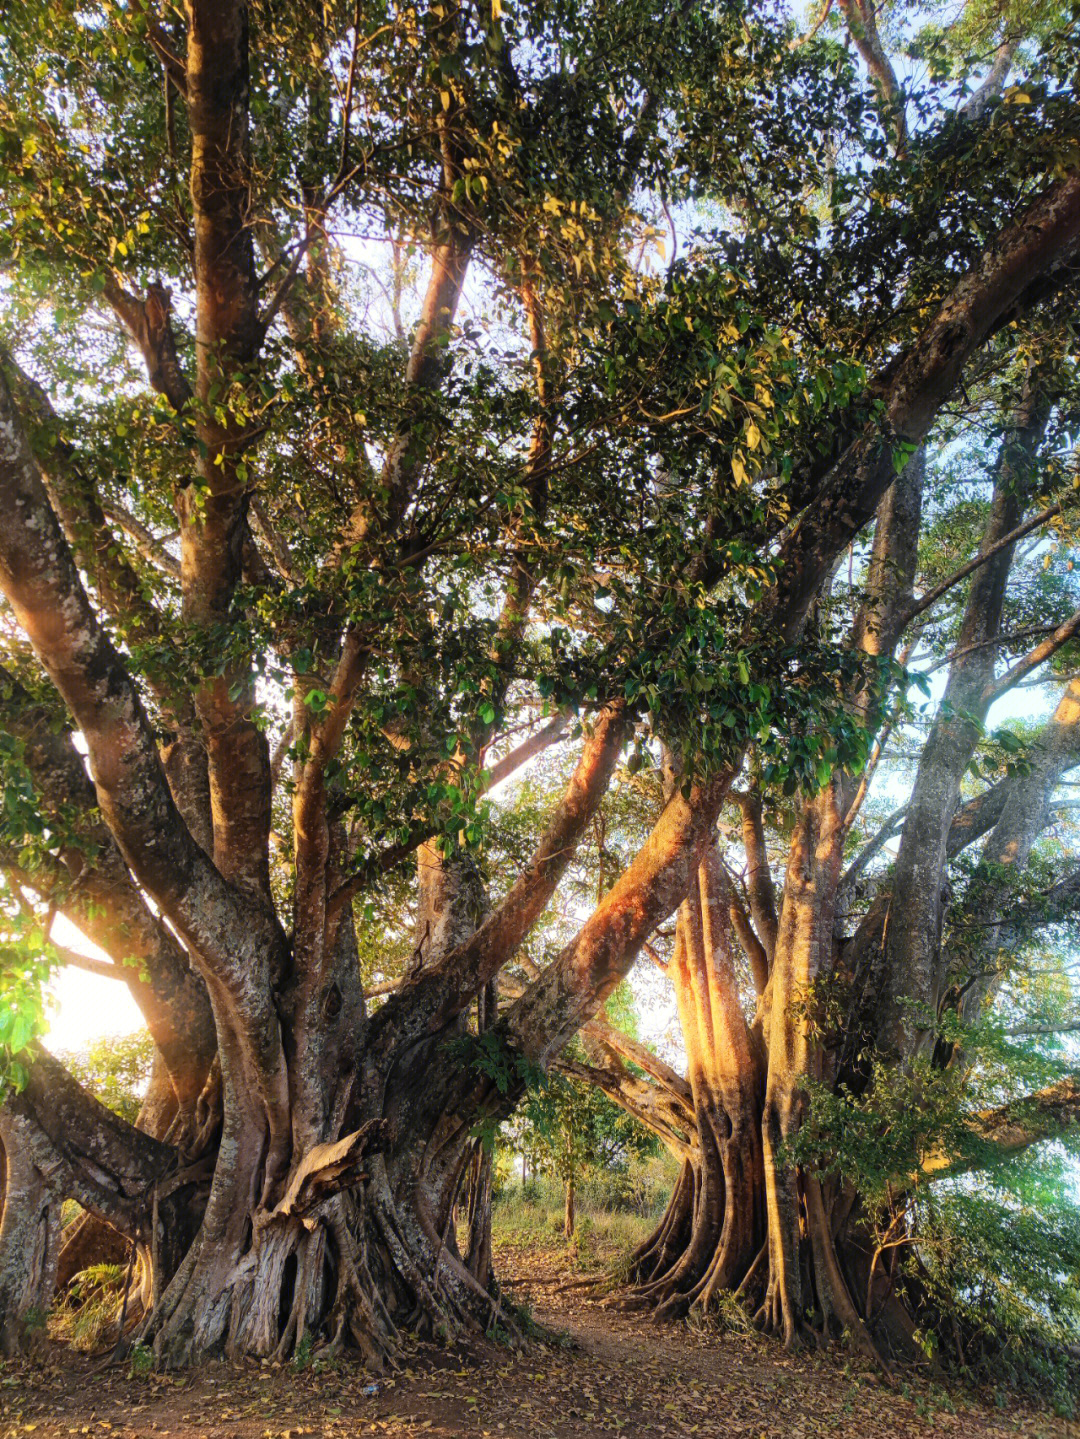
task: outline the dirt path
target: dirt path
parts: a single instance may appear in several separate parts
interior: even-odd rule
[[[1046,1416],[1014,1411],[996,1413],[915,1383],[905,1392],[890,1391],[873,1373],[838,1356],[787,1358],[773,1344],[754,1337],[701,1335],[680,1326],[658,1326],[606,1307],[577,1290],[557,1293],[567,1274],[554,1256],[543,1251],[515,1250],[500,1256],[515,1298],[530,1301],[536,1320],[564,1333],[562,1344],[533,1343],[516,1354],[495,1344],[469,1352],[417,1345],[397,1373],[379,1381],[377,1393],[368,1393],[372,1377],[352,1365],[205,1367],[192,1375],[131,1377],[126,1367],[95,1373],[101,1362],[59,1351],[47,1368],[0,1367],[0,1435],[55,1439],[78,1434],[120,1439],[307,1439],[316,1436],[439,1436],[443,1439],[587,1439],[606,1434],[648,1439],[693,1435],[730,1439],[809,1439],[835,1435],[861,1439],[900,1439],[913,1435],[953,1435],[967,1439],[1011,1435],[1080,1439],[1080,1427]]]

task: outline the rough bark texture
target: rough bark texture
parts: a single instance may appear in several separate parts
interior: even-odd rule
[[[48,1166],[43,1168],[33,1152],[29,1121],[19,1115],[0,1112],[0,1156],[5,1164],[2,1215],[0,1219],[0,1353],[7,1357],[31,1351],[45,1340],[45,1322],[55,1288],[61,1244],[60,1210],[63,1197]]]

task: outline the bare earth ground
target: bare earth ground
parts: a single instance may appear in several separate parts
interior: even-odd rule
[[[285,1439],[369,1435],[507,1439],[588,1439],[605,1434],[647,1439],[694,1435],[757,1439],[808,1439],[834,1435],[865,1439],[900,1439],[912,1435],[1080,1437],[1079,1425],[1017,1407],[996,1411],[917,1379],[890,1390],[874,1372],[839,1355],[786,1357],[775,1343],[754,1336],[701,1334],[680,1325],[659,1326],[607,1306],[576,1288],[557,1292],[568,1278],[565,1252],[521,1246],[503,1247],[497,1263],[516,1300],[529,1300],[536,1320],[563,1334],[559,1343],[531,1342],[518,1353],[495,1344],[448,1350],[417,1344],[396,1373],[378,1380],[378,1393],[364,1394],[373,1377],[356,1366],[208,1366],[190,1374],[133,1376],[126,1365],[102,1368],[102,1360],[56,1348],[47,1366],[0,1365],[0,1439],[33,1434],[39,1439],[88,1434],[104,1439]]]

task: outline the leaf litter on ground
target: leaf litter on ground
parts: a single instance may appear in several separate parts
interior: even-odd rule
[[[507,1292],[516,1304],[527,1303],[546,1338],[533,1338],[519,1351],[482,1340],[443,1348],[429,1343],[412,1343],[396,1371],[376,1378],[357,1364],[314,1361],[307,1365],[206,1365],[191,1373],[133,1376],[122,1366],[94,1373],[101,1360],[56,1346],[45,1365],[8,1364],[0,1367],[0,1439],[32,1434],[38,1439],[85,1435],[129,1439],[343,1439],[372,1434],[397,1439],[592,1439],[613,1434],[628,1439],[819,1439],[899,1439],[930,1434],[976,1439],[1019,1434],[1030,1439],[1065,1439],[1078,1433],[1076,1425],[1020,1405],[995,1408],[913,1374],[893,1391],[870,1369],[838,1350],[812,1355],[786,1355],[775,1342],[750,1333],[725,1333],[684,1324],[658,1324],[646,1315],[619,1309],[616,1295],[566,1286],[567,1254],[564,1246],[540,1245],[506,1247],[497,1259]]]

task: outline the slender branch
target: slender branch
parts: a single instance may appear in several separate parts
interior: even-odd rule
[[[840,0],[850,33],[867,66],[883,105],[895,128],[895,142],[897,154],[902,157],[906,148],[907,132],[904,97],[894,69],[883,44],[877,25],[874,0]]]
[[[438,832],[436,826],[431,824],[414,825],[405,840],[397,842],[365,860],[361,867],[331,893],[327,906],[328,917],[333,918],[344,904],[366,888],[377,878],[392,871]],[[569,721],[569,716],[559,716],[546,727],[520,745],[487,771],[485,788],[489,790],[504,781],[531,759],[562,737]]]
[[[1031,517],[957,570],[951,575],[934,587],[911,606],[903,617],[903,628],[928,609],[957,584],[1000,552],[1008,548],[1026,535],[1062,513],[1062,505],[1057,503]]]
[[[644,942],[642,946],[643,951],[647,957],[665,976],[669,976],[669,966],[668,962],[664,960],[655,947],[655,946],[648,942]]]
[[[146,38],[162,63],[167,79],[181,96],[186,98],[187,90],[187,73],[184,61],[173,48],[166,33],[157,18],[152,14],[150,0],[135,0],[135,7],[143,15],[146,25]]]
[[[869,863],[899,829],[908,807],[906,804],[893,812],[886,820],[866,846],[862,849],[842,876],[839,887],[841,891],[847,889],[866,868]]]
[[[485,791],[490,792],[530,760],[563,738],[570,722],[570,714],[563,714],[558,716],[541,729],[525,740],[487,770],[485,777]]]
[[[251,496],[250,511],[253,527],[263,540],[272,557],[279,574],[288,584],[297,585],[301,581],[293,566],[288,548],[274,526],[271,520],[261,497],[256,494]]]
[[[126,981],[127,977],[123,968],[109,961],[103,961],[86,955],[50,940],[51,946],[65,967],[73,967],[102,978]]]
[[[361,42],[360,31],[361,4],[356,0],[353,23],[354,37],[342,109],[342,131],[339,164],[336,173],[321,195],[311,204],[306,206],[305,233],[284,275],[259,322],[260,334],[265,336],[293,287],[307,253],[322,229],[326,211],[356,175],[365,168],[365,162],[350,167],[351,116],[359,54],[382,34],[391,29],[391,24],[383,25]]]
[[[808,31],[802,35],[793,38],[789,43],[789,47],[793,50],[799,49],[813,39],[819,31],[830,13],[833,5],[833,0],[824,0],[820,12]]]
[[[1080,609],[1067,620],[1057,627],[1049,637],[1030,651],[1000,678],[985,688],[982,698],[987,705],[1011,688],[1033,670],[1040,666],[1080,632]]]
[[[1031,1022],[1007,1028],[1004,1032],[1007,1037],[1025,1037],[1050,1036],[1061,1034],[1080,1032],[1080,1020],[1038,1023]]]
[[[100,503],[103,514],[120,527],[134,543],[136,548],[143,557],[171,579],[180,582],[180,562],[165,549],[163,541],[158,539],[142,522],[122,505],[107,498],[101,498]]]

